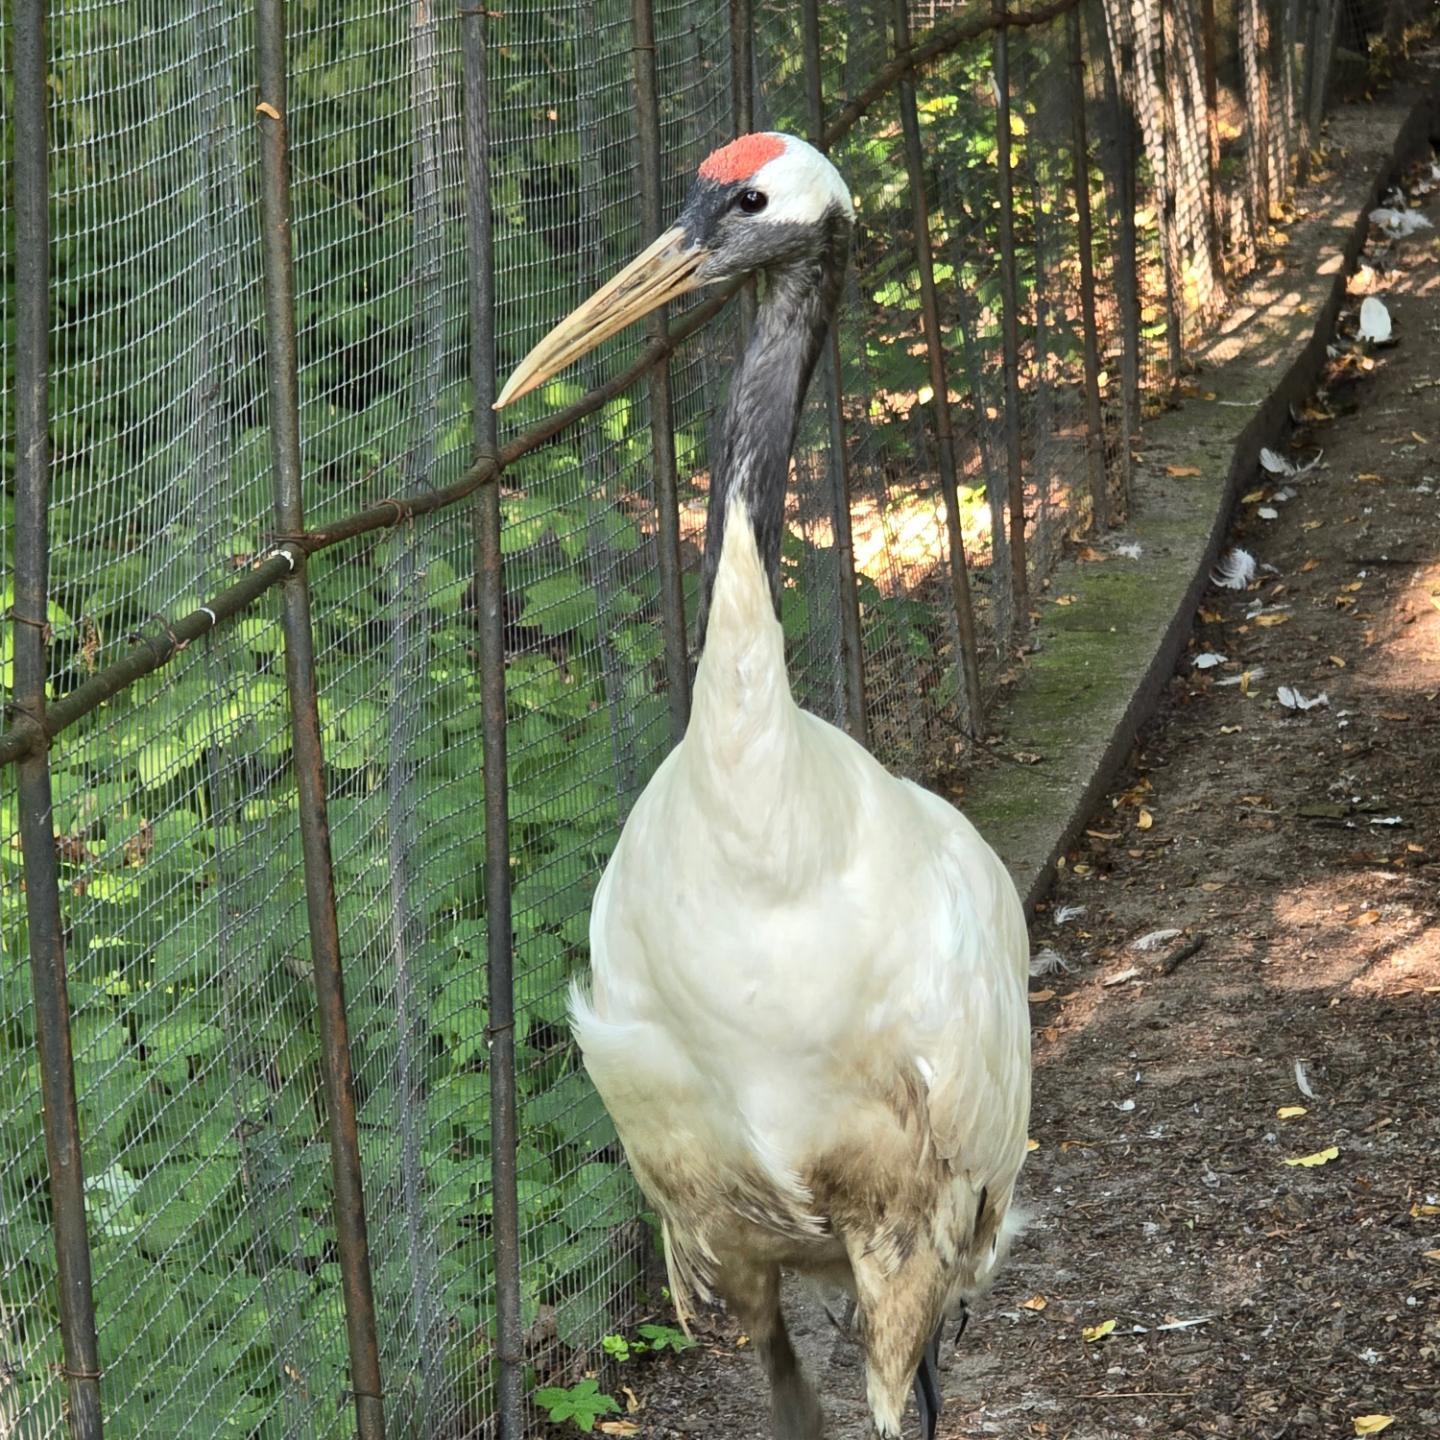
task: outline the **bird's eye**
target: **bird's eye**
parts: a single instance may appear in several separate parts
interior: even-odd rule
[[[748,215],[755,215],[761,213],[766,207],[768,203],[768,197],[762,192],[752,189],[747,189],[738,195],[735,202],[736,206],[744,213]]]

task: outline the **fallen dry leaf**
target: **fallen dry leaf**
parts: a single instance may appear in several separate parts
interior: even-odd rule
[[[1020,1302],[1020,1308],[1037,1312],[1042,1311],[1047,1307],[1048,1302],[1044,1296],[1038,1293],[1024,1301]]]
[[[1286,1166],[1311,1168],[1325,1164],[1339,1157],[1339,1149],[1335,1145],[1325,1149],[1305,1156],[1288,1158],[1283,1161]]]
[[[1308,1113],[1307,1107],[1299,1105],[1280,1106],[1276,1112],[1278,1118],[1285,1119],[1297,1118]]]
[[[1440,1214],[1440,1205],[1417,1203],[1410,1207],[1409,1213],[1412,1218],[1429,1218]]]
[[[1383,1414],[1372,1414],[1353,1418],[1355,1434],[1361,1436],[1379,1433],[1394,1423],[1394,1416]]]
[[[1423,1258],[1434,1261],[1440,1262],[1440,1249],[1435,1249],[1422,1252]]]
[[[1027,1152],[1034,1152],[1040,1148],[1040,1142],[1033,1138],[1028,1138],[1026,1145]]]
[[[1272,627],[1287,623],[1291,617],[1287,614],[1280,614],[1273,613],[1256,616],[1256,624],[1262,627]]]
[[[1178,478],[1193,477],[1198,477],[1203,473],[1201,469],[1193,466],[1173,465],[1166,465],[1165,470],[1167,475]]]
[[[1259,502],[1265,498],[1267,492],[1263,487],[1252,491],[1243,496],[1241,502],[1246,504]]]
[[[1096,1343],[1112,1333],[1116,1327],[1116,1320],[1112,1318],[1093,1326],[1085,1327],[1082,1332],[1084,1340],[1088,1343]]]
[[[1321,562],[1317,558],[1311,557],[1306,560],[1300,567],[1301,573],[1308,573],[1318,568]]]
[[[1363,912],[1344,922],[1349,926],[1356,927],[1368,926],[1377,922],[1380,918],[1380,912],[1372,909]]]
[[[1228,735],[1242,732],[1242,727],[1238,725],[1233,725],[1229,726],[1223,725],[1219,727],[1219,733],[1223,735]]]
[[[1029,1001],[1033,1003],[1042,1003],[1054,998],[1056,992],[1051,987],[1036,991],[1030,991],[1028,994]]]
[[[1147,809],[1142,808],[1137,818],[1136,824],[1138,829],[1143,830],[1148,830],[1152,828],[1154,823],[1154,818],[1152,813]]]
[[[634,1422],[629,1420],[601,1421],[597,1427],[603,1434],[621,1436],[634,1436],[640,1434],[640,1426]]]

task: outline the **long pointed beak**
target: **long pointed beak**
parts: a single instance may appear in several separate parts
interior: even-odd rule
[[[550,331],[523,360],[507,381],[493,407],[497,410],[528,393],[605,340],[663,304],[698,287],[696,273],[710,253],[702,246],[691,245],[685,231],[678,226],[671,228]]]

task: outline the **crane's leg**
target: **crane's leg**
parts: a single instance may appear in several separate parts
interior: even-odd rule
[[[750,1264],[727,1263],[716,1282],[731,1311],[744,1328],[768,1376],[771,1388],[773,1434],[776,1440],[823,1440],[822,1416],[816,1394],[800,1369],[779,1305],[779,1266],[756,1263]]]
[[[943,1402],[940,1386],[938,1366],[939,1351],[944,1325],[943,1320],[924,1347],[915,1376],[914,1389],[925,1440],[934,1440],[939,1416]]]

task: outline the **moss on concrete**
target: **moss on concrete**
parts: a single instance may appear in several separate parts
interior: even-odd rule
[[[1344,291],[1344,280],[1366,236],[1368,211],[1395,168],[1437,128],[1434,97],[1408,95],[1382,104],[1342,109],[1331,122],[1331,141],[1348,153],[1277,261],[1246,288],[1225,326],[1197,353],[1205,395],[1145,426],[1139,504],[1124,537],[1142,545],[1139,558],[1061,564],[1040,601],[1034,652],[987,727],[1004,732],[1007,750],[1039,755],[1036,764],[999,764],[976,776],[965,797],[964,810],[1009,863],[1029,909],[1049,884],[1055,861],[1084,823],[1124,758],[1182,651],[1239,486],[1254,478],[1260,445],[1276,443],[1288,423],[1288,405],[1313,387]],[[1197,469],[1199,476],[1175,475],[1174,470]]]

